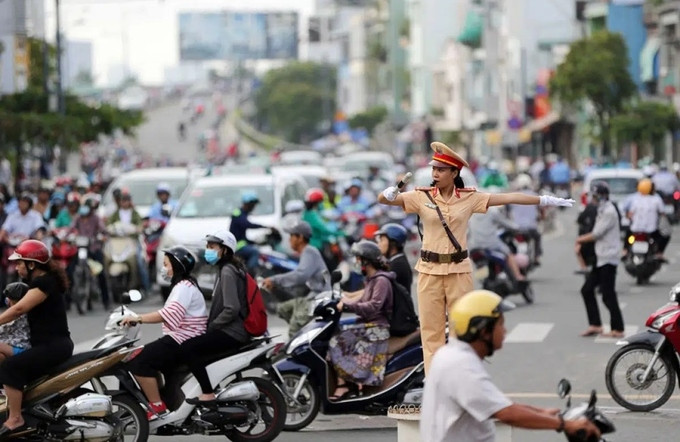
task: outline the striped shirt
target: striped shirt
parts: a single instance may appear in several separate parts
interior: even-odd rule
[[[179,344],[191,338],[204,334],[207,326],[207,312],[204,298],[202,293],[196,286],[185,280],[176,284],[172,290],[164,306],[159,312],[163,320],[162,331],[164,335],[168,335]]]

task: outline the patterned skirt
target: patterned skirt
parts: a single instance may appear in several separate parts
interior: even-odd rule
[[[343,328],[338,334],[331,338],[329,345],[328,358],[331,362],[338,376],[348,382],[371,386],[382,385],[387,357],[388,340],[390,336],[388,326],[378,325],[374,323],[357,323]]]

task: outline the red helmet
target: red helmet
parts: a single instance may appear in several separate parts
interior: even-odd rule
[[[48,248],[41,241],[30,239],[22,242],[17,246],[13,254],[8,259],[12,261],[19,260],[30,261],[34,261],[45,265],[50,260],[50,254]]]
[[[318,188],[311,188],[306,192],[304,200],[308,203],[318,203],[323,201],[324,199],[324,191]]]

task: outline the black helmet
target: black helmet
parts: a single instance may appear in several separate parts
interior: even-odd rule
[[[185,275],[189,275],[194,268],[196,261],[195,257],[186,247],[182,246],[175,246],[168,249],[164,249],[163,252],[171,259],[178,263],[182,269]]]
[[[609,187],[609,185],[604,181],[596,181],[591,184],[590,188],[590,192],[595,195],[600,196],[608,197],[610,192]]]
[[[366,240],[361,240],[361,241],[354,243],[351,248],[351,253],[355,256],[376,263],[381,261],[382,255],[378,245],[374,242]]]
[[[19,301],[26,294],[29,289],[28,285],[22,282],[15,282],[7,285],[3,291],[3,296],[13,301]]]

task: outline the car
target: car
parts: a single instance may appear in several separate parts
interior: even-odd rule
[[[322,156],[319,152],[311,150],[296,150],[292,151],[282,151],[278,160],[278,165],[289,165],[293,166],[308,165],[321,165],[323,160]]]
[[[320,187],[320,179],[328,175],[328,171],[324,166],[310,165],[300,166],[286,165],[282,166],[278,165],[271,168],[272,173],[285,173],[298,175],[305,180],[309,188],[316,188]]]
[[[643,171],[636,169],[620,169],[614,168],[612,169],[599,169],[591,170],[585,177],[580,198],[580,211],[584,208],[587,203],[589,189],[592,183],[596,181],[603,181],[608,184],[610,191],[610,200],[620,206],[625,199],[637,192],[637,184],[644,176]]]
[[[425,166],[427,167],[422,167],[416,170],[412,179],[412,186],[424,187],[429,186],[432,182],[432,166]],[[479,187],[475,176],[469,168],[465,167],[461,169],[460,174],[466,187]]]
[[[179,199],[191,178],[202,173],[201,170],[176,167],[167,168],[149,168],[133,170],[122,174],[114,180],[104,193],[98,214],[102,217],[108,217],[115,211],[116,207],[113,195],[114,189],[127,189],[131,195],[135,208],[142,217],[147,217],[150,207],[157,201],[156,190],[157,186],[161,181],[169,184],[171,188],[171,198]]]
[[[239,175],[233,174],[203,177],[192,182],[186,190],[163,233],[160,244],[161,249],[181,244],[193,251],[198,259],[198,263],[194,273],[201,289],[208,295],[213,291],[216,275],[214,269],[206,265],[203,256],[206,235],[217,230],[229,228],[231,213],[241,206],[241,193],[246,190],[256,192],[260,201],[250,218],[253,222],[282,230],[283,211],[287,202],[294,200],[303,200],[308,184],[300,177],[289,173],[251,174]],[[264,229],[248,230],[248,238],[254,241],[260,240],[268,231]],[[156,279],[161,288],[162,294],[166,296],[170,284],[157,273]],[[157,256],[157,269],[162,268],[162,253]]]

